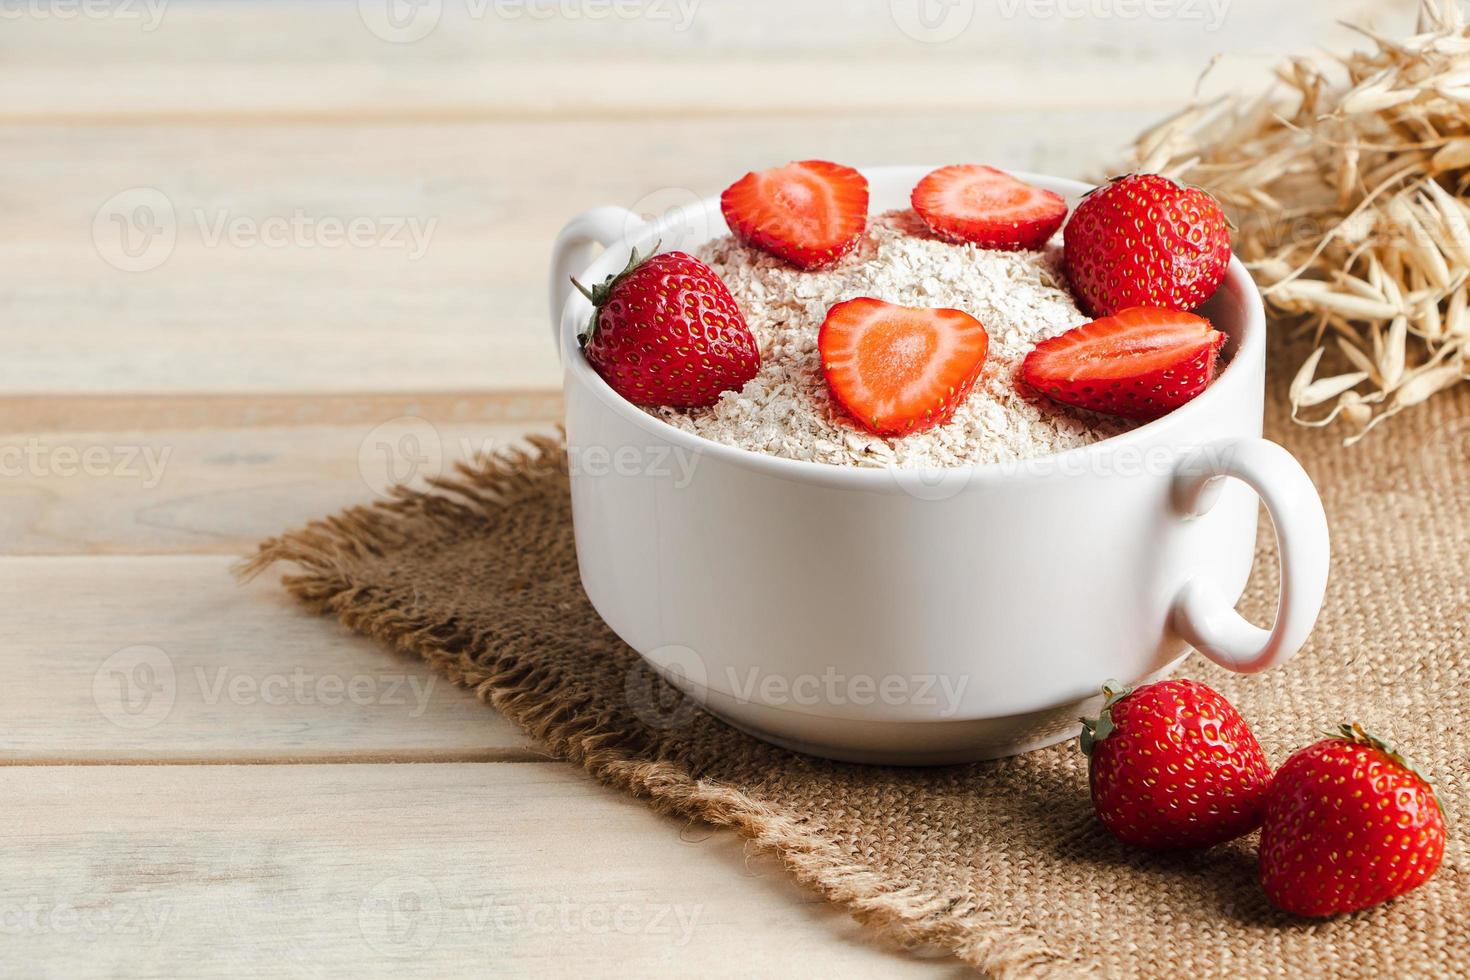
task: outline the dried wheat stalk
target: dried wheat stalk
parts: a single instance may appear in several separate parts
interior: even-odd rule
[[[1399,41],[1356,27],[1376,48],[1339,58],[1293,58],[1276,70],[1280,85],[1254,101],[1229,98],[1192,106],[1140,135],[1134,148],[1133,170],[1160,172],[1207,189],[1221,201],[1236,221],[1235,243],[1274,311],[1314,337],[1317,349],[1300,368],[1291,387],[1294,419],[1318,427],[1339,420],[1351,427],[1350,444],[1382,421],[1465,379],[1470,367],[1470,115],[1470,36],[1455,0],[1422,0],[1417,34]]]

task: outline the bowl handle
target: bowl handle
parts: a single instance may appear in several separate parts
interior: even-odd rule
[[[1328,578],[1330,549],[1326,516],[1317,490],[1297,460],[1280,445],[1263,439],[1227,440],[1207,445],[1183,464],[1174,479],[1174,501],[1181,512],[1193,518],[1209,511],[1218,495],[1218,477],[1233,477],[1246,483],[1262,498],[1274,526],[1279,546],[1281,587],[1275,622],[1269,631],[1258,628],[1239,615],[1214,583],[1200,578],[1189,580],[1175,598],[1171,618],[1175,631],[1209,659],[1233,671],[1255,673],[1290,659],[1306,641],[1320,611]]]
[[[561,351],[559,332],[563,310],[572,290],[571,277],[585,271],[599,251],[624,238],[631,237],[646,224],[643,218],[628,209],[616,206],[602,206],[582,212],[566,224],[559,234],[553,247],[550,266],[549,289],[550,313],[554,343],[559,357]]]

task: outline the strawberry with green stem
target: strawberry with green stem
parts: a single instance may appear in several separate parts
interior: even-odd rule
[[[589,288],[573,279],[574,286],[593,304],[594,312],[580,345],[590,364],[615,391],[634,404],[686,408],[712,405],[726,391],[738,389],[755,376],[760,366],[759,349],[733,296],[718,275],[698,258],[678,251],[643,257],[634,249],[624,270]]]
[[[1150,849],[1208,847],[1247,834],[1260,824],[1270,772],[1259,742],[1234,707],[1222,695],[1196,681],[1175,678],[1131,689],[1112,681],[1104,686],[1105,705],[1096,719],[1084,719],[1080,745],[1089,758],[1089,780],[1095,812],[1106,830],[1123,843]]]
[[[1443,811],[1431,785],[1393,746],[1356,725],[1343,725],[1330,737],[1296,752],[1274,774],[1267,797],[1259,851],[1259,878],[1270,902],[1282,910],[1306,917],[1323,917],[1363,910],[1406,893],[1425,883],[1441,865],[1447,839]]]

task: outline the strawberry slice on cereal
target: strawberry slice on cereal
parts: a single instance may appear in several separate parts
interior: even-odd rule
[[[852,249],[866,228],[869,199],[868,181],[856,169],[825,161],[802,161],[759,172],[750,172],[722,193],[721,210],[733,234],[745,243],[779,257],[797,268],[811,270],[832,264]]]
[[[1068,212],[1065,200],[1053,192],[1029,185],[995,168],[979,165],[954,165],[935,170],[923,178],[913,190],[911,200],[914,210],[935,235],[950,242],[965,242],[995,250],[1034,250],[1042,248],[1061,226]]]
[[[823,371],[832,395],[862,427],[880,435],[899,436],[911,434],[948,422],[971,391],[984,366],[990,341],[983,324],[961,310],[909,308],[866,297],[843,301],[831,307],[819,332],[818,343]]]
[[[1155,420],[1196,397],[1213,381],[1226,335],[1214,329],[1208,320],[1193,314],[1165,309],[1135,307],[1079,326],[1040,343],[1025,357],[1020,372],[1022,381],[1043,395],[1063,404],[1135,420]]]

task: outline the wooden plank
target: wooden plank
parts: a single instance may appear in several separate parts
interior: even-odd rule
[[[904,0],[848,0],[839,18],[819,4],[794,5],[785,0],[627,0],[617,5],[591,0],[447,0],[400,12],[404,24],[387,40],[382,9],[371,0],[322,0],[307,7],[285,0],[263,0],[243,6],[206,0],[127,0],[104,9],[47,11],[44,4],[13,4],[6,10],[3,48],[7,64],[74,64],[107,68],[147,63],[253,65],[297,60],[309,64],[509,61],[520,65],[545,59],[549,52],[567,63],[640,58],[672,64],[741,56],[793,61],[816,55],[853,60],[886,51],[891,57],[969,59],[979,55],[1021,56],[1016,44],[1031,43],[1033,59],[1062,61],[1106,57],[1104,46],[1183,60],[1198,55],[1181,49],[1215,40],[1246,56],[1268,53],[1288,39],[1341,40],[1351,35],[1333,30],[1335,19],[1375,19],[1382,28],[1412,22],[1414,0],[1301,0],[1285,6],[1266,0],[1235,0],[1227,5],[1160,0],[1148,5],[1052,2],[954,2],[932,12],[931,25],[915,24],[918,5]],[[429,31],[413,42],[407,35]]]
[[[875,946],[845,914],[795,885],[770,859],[749,860],[733,834],[686,828],[564,766],[497,765],[11,768],[0,772],[6,831],[0,839],[1,972],[10,976],[123,977],[188,976],[201,978],[302,971],[321,977],[374,975],[635,976],[677,971],[681,975],[731,977],[756,975],[929,976],[955,971],[953,960],[924,960]]]
[[[792,66],[751,59],[723,59],[681,65],[678,85],[665,84],[669,67],[640,60],[597,62],[575,66],[556,59],[526,64],[423,65],[394,81],[371,67],[296,66],[266,73],[255,67],[217,67],[204,74],[192,66],[143,66],[114,70],[105,84],[79,82],[72,70],[43,67],[6,72],[24,98],[6,104],[0,119],[5,124],[134,122],[148,124],[204,123],[224,119],[236,122],[353,120],[358,122],[539,120],[548,118],[645,120],[658,117],[757,116],[818,112],[828,117],[871,112],[902,113],[910,111],[984,112],[1005,109],[1044,111],[1065,108],[1162,110],[1178,105],[1198,80],[1208,56],[1180,64],[1124,63],[1111,66],[1108,86],[1087,85],[1088,71],[1038,72],[1012,58],[1001,61],[897,63],[881,74],[860,63],[814,58]],[[1228,61],[1211,75],[1209,91],[1234,88],[1254,92],[1270,82],[1254,61]],[[629,99],[627,93],[657,93],[657,99]]]
[[[357,5],[293,7],[287,32],[278,6],[170,4],[156,31],[123,17],[47,17],[23,5],[0,33],[10,107],[53,124],[0,127],[0,150],[7,162],[7,236],[0,242],[13,351],[0,364],[0,387],[14,393],[380,391],[556,385],[559,372],[546,334],[543,281],[548,244],[569,214],[597,203],[619,203],[650,214],[715,192],[747,168],[815,154],[860,162],[976,159],[1067,174],[1096,170],[1144,123],[1185,99],[1212,43],[1277,44],[1330,21],[1325,1],[1280,8],[1254,0],[1233,5],[1219,33],[1168,21],[1140,51],[1136,25],[1116,18],[1084,36],[1069,18],[1003,17],[938,46],[899,37],[885,4],[859,12],[844,27],[846,68],[815,60],[830,19],[796,14],[772,58],[765,9],[709,3],[692,42],[670,47],[639,24],[475,18],[467,34],[447,25],[420,44],[394,45],[357,30]],[[197,126],[54,126],[67,89],[144,110],[160,99],[198,100]],[[278,83],[292,105],[336,114],[337,126],[220,124],[230,100]],[[331,91],[389,107],[421,86],[409,123],[363,125]],[[453,125],[425,123],[437,114],[473,119],[452,99],[509,99],[522,121]],[[543,99],[560,85],[578,114],[574,122],[550,122]],[[696,77],[665,85],[672,49],[717,91],[701,94]],[[580,50],[613,29],[611,76]],[[724,100],[753,118],[707,118]],[[648,98],[694,99],[698,104],[645,105]],[[345,244],[345,226],[357,224],[363,234]],[[687,108],[697,119],[657,118]],[[129,93],[130,71],[147,91]],[[443,71],[483,73],[455,80]]]
[[[287,118],[542,118],[551,113],[581,118],[611,114],[642,120],[659,113],[768,115],[802,107],[832,113],[865,111],[1158,107],[1176,104],[1214,53],[1230,53],[1213,80],[1221,89],[1264,84],[1264,59],[1352,40],[1335,22],[1375,14],[1382,25],[1399,30],[1413,22],[1410,0],[1161,0],[1146,5],[1050,0],[964,1],[922,11],[919,0],[844,4],[841,18],[818,5],[793,5],[783,0],[636,0],[616,4],[529,0],[450,0],[392,7],[389,0],[298,5],[197,3],[127,0],[114,6],[67,4],[93,13],[63,18],[39,2],[12,7],[0,43],[8,92],[0,120],[113,119],[176,120]]]
[[[0,605],[11,612],[11,625],[0,638],[0,662],[7,680],[0,698],[5,723],[0,741],[0,764],[483,760],[539,761],[545,757],[498,713],[431,672],[421,662],[350,633],[329,618],[308,615],[271,580],[240,587],[232,580],[227,557],[0,559]]]
[[[506,390],[391,394],[203,396],[0,396],[0,436],[58,432],[116,432],[132,430],[184,430],[262,426],[376,424],[382,420],[414,415],[437,423],[519,423],[530,426],[561,418],[563,405],[560,390]]]
[[[5,294],[19,356],[0,365],[6,393],[344,392],[556,387],[561,376],[549,339],[544,283],[550,239],[568,207],[501,220],[519,186],[495,181],[514,168],[485,161],[494,155],[483,131],[436,130],[430,135],[408,125],[395,131],[291,127],[238,131],[59,127],[0,131],[0,150],[17,162],[17,182],[5,197],[18,203],[16,221],[0,244],[0,261],[13,263]],[[353,224],[365,229],[354,245],[345,232]]]
[[[422,485],[429,478],[450,472],[458,461],[521,443],[528,432],[554,433],[553,422],[448,422],[386,413],[345,424],[183,429],[149,429],[0,435],[0,555],[248,554],[260,540],[353,505],[385,498],[394,484]],[[375,407],[392,408],[391,399]]]
[[[1067,111],[1054,113],[1003,112],[957,120],[950,114],[810,119],[558,124],[198,127],[0,127],[0,153],[7,161],[7,233],[0,241],[5,278],[7,353],[0,361],[0,389],[11,395],[462,391],[560,387],[560,371],[550,341],[544,287],[550,245],[562,223],[585,207],[616,203],[650,217],[718,192],[743,171],[800,156],[822,156],[861,163],[978,160],[1068,175],[1098,169],[1152,114]],[[358,220],[381,238],[378,245],[322,245],[324,229]],[[412,235],[393,230],[411,219],[430,232],[423,255],[411,259]],[[284,222],[284,241],[267,245],[254,236]],[[172,229],[172,238],[143,238],[135,224]],[[124,235],[145,266],[125,261]],[[141,212],[154,190],[167,201]],[[241,235],[216,234],[223,224],[241,227]]]

